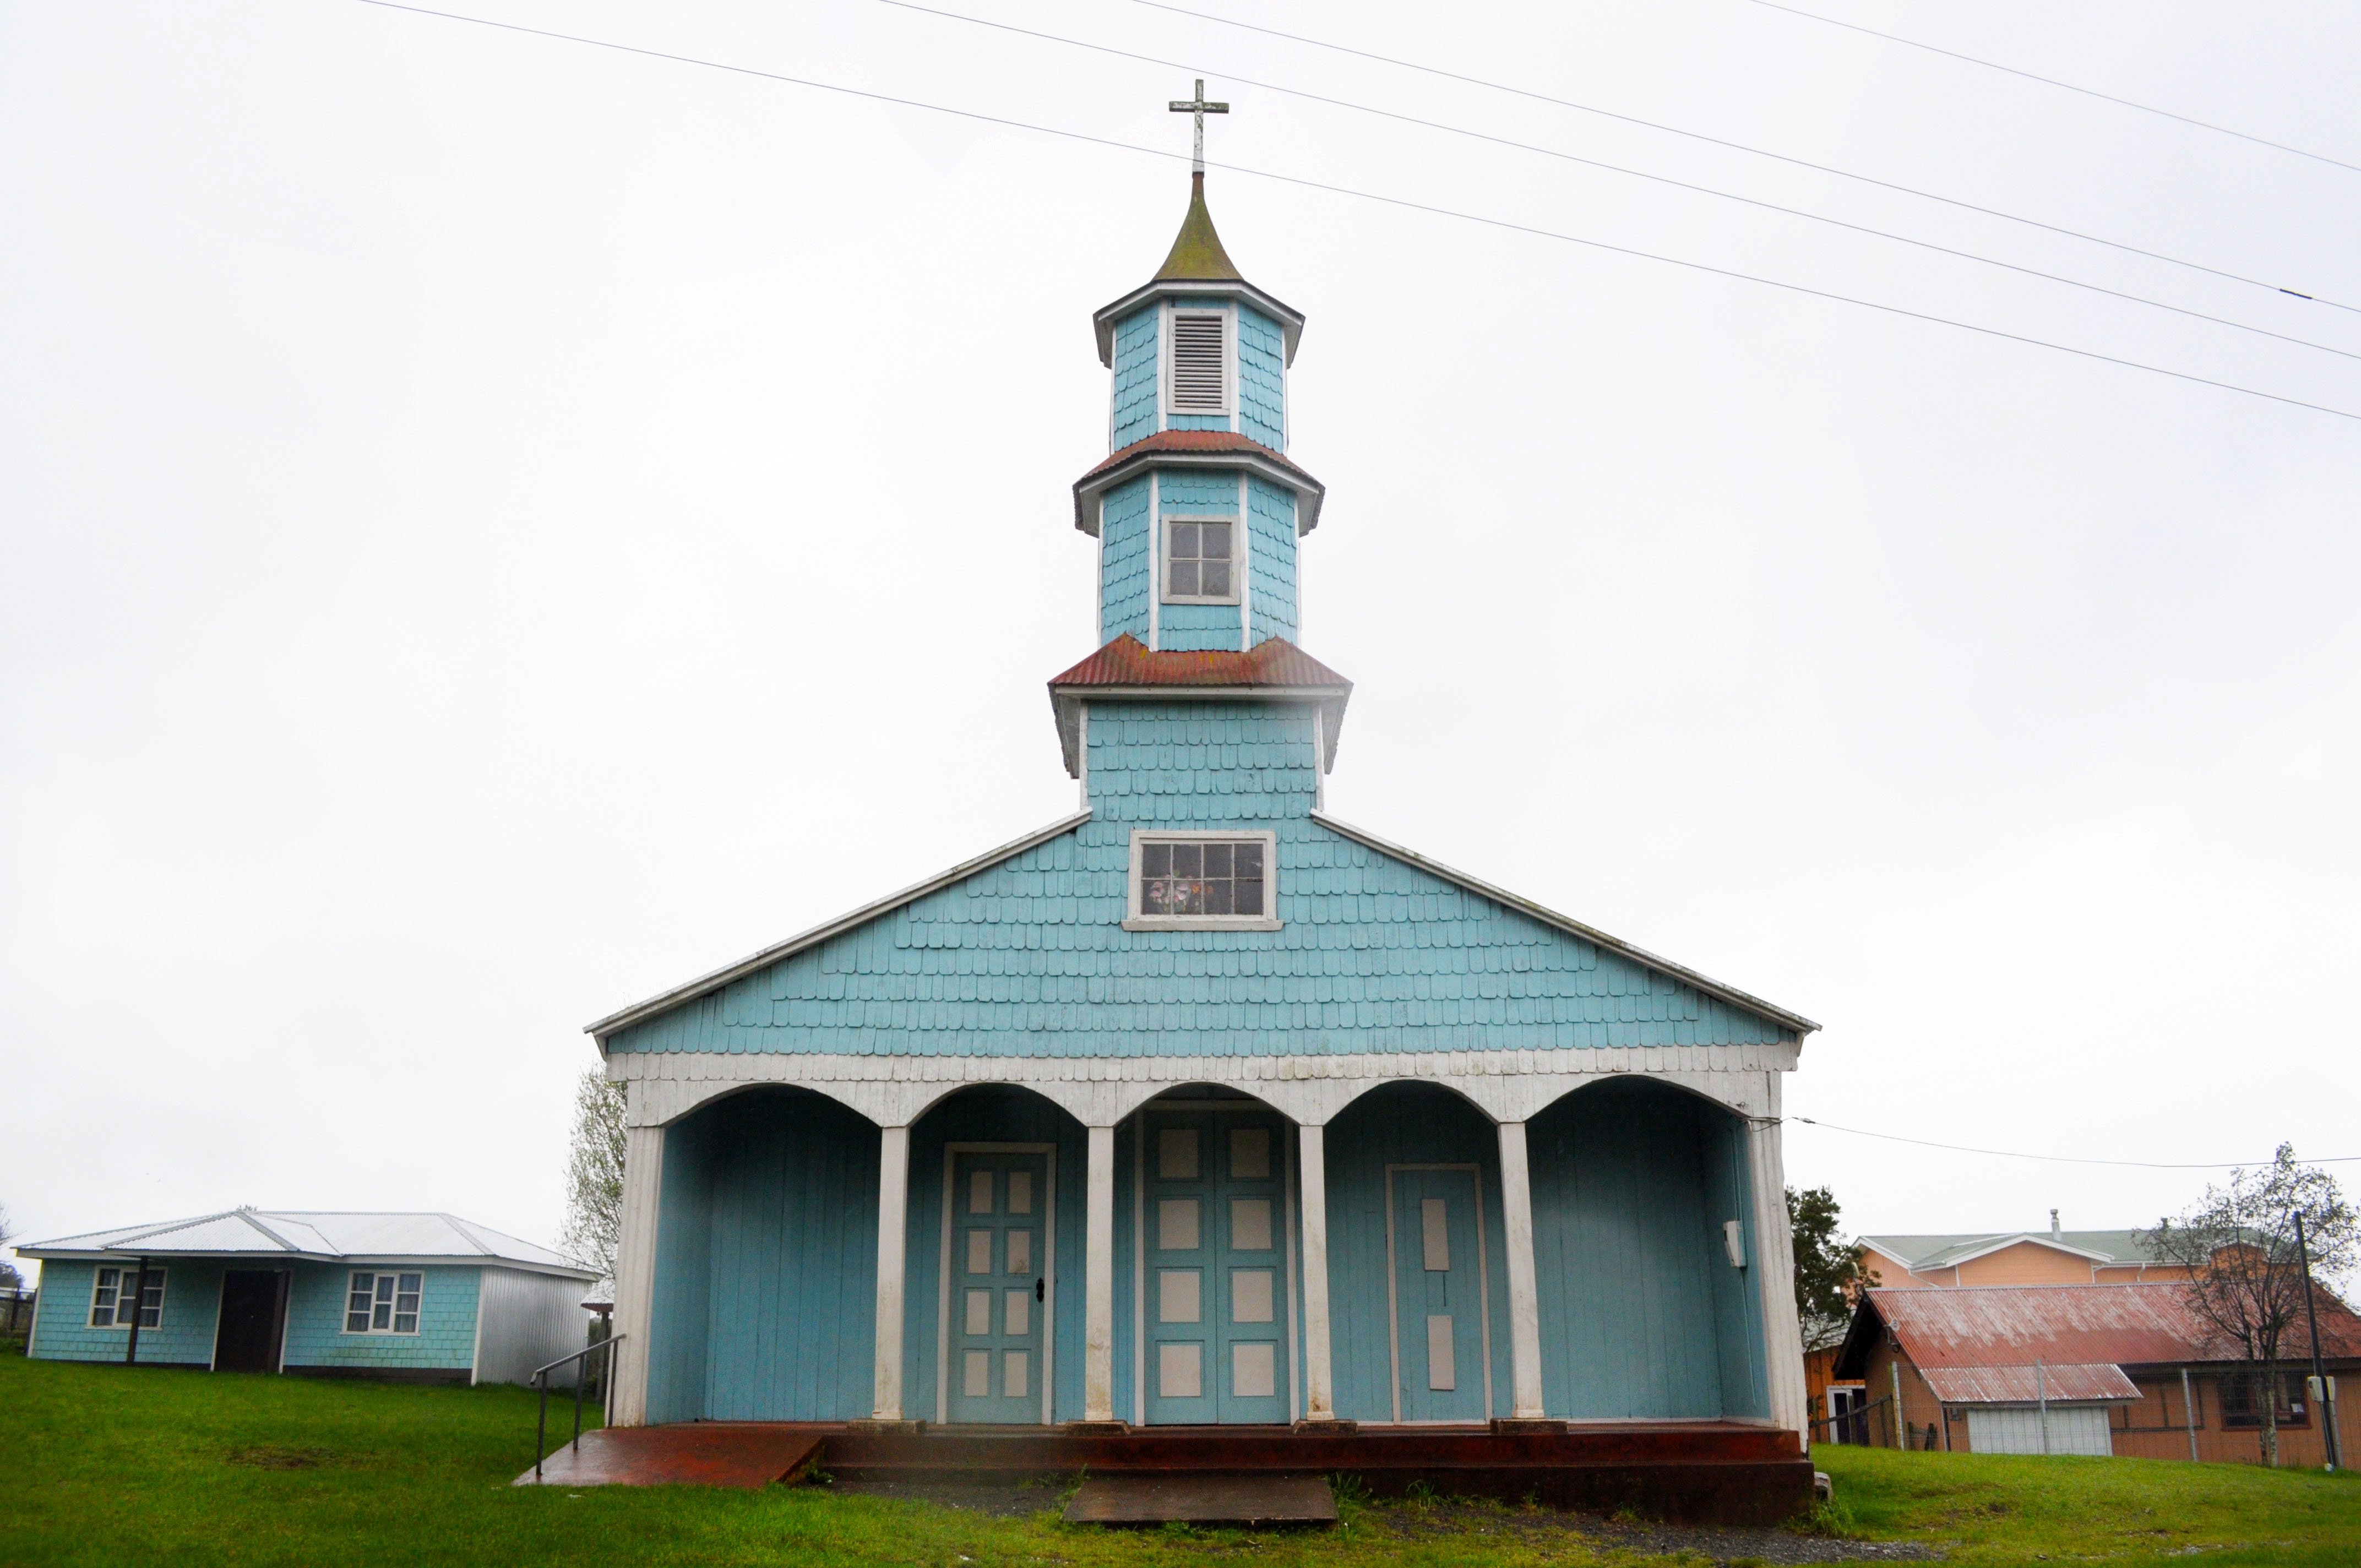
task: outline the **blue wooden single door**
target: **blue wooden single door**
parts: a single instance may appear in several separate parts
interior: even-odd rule
[[[1284,1124],[1274,1113],[1256,1109],[1150,1113],[1146,1115],[1146,1412],[1149,1423],[1275,1423],[1288,1420],[1290,1370],[1285,1224]]]
[[[1043,1419],[1043,1327],[1046,1307],[1047,1156],[1041,1154],[962,1153],[954,1156],[949,1201],[952,1217],[947,1414],[952,1422],[1039,1423]]]
[[[1389,1227],[1392,1255],[1398,1416],[1403,1421],[1481,1421],[1488,1419],[1488,1370],[1477,1173],[1471,1170],[1395,1168],[1389,1172],[1393,1199]]]

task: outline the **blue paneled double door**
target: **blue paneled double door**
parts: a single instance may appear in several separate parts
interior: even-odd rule
[[[1284,1122],[1267,1110],[1191,1107],[1142,1113],[1145,1418],[1149,1424],[1277,1423],[1289,1420],[1291,1376]]]
[[[1049,1157],[1043,1153],[961,1152],[951,1163],[947,1416],[952,1422],[1038,1423],[1045,1419],[1043,1387],[1049,1372],[1044,1360],[1048,1273]]]

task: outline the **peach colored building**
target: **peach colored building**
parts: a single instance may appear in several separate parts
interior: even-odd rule
[[[2044,1453],[2256,1463],[2262,1457],[2259,1394],[2253,1374],[2191,1310],[2177,1284],[2055,1285],[1877,1288],[1865,1292],[1833,1365],[1830,1396],[1847,1415],[1819,1435],[1842,1442],[1956,1452]],[[2307,1387],[2311,1343],[2300,1322],[2283,1343],[2277,1403],[2280,1464],[2315,1466],[2326,1459],[2323,1422]],[[2361,1393],[2361,1319],[2323,1289],[2317,1299],[2324,1371],[2351,1393],[2337,1404],[2337,1431],[2348,1462],[2361,1435],[2352,1403]]]
[[[2187,1269],[2155,1258],[2137,1230],[2070,1231],[2060,1229],[2055,1209],[2048,1230],[1961,1234],[1909,1234],[1862,1236],[1860,1241],[1863,1264],[1882,1288],[2148,1283],[2187,1278]]]

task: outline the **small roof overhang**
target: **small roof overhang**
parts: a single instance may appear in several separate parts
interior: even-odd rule
[[[1103,365],[1112,368],[1114,331],[1119,322],[1139,309],[1167,297],[1216,298],[1247,303],[1279,323],[1282,334],[1284,361],[1291,367],[1306,319],[1301,313],[1244,280],[1157,279],[1140,286],[1095,312],[1093,320],[1098,352]]]
[[[2131,1378],[2116,1364],[2076,1364],[1919,1367],[1919,1371],[1939,1402],[1949,1405],[2035,1405],[2038,1403],[2136,1403],[2142,1396]]]
[[[1126,632],[1048,683],[1065,764],[1071,777],[1082,777],[1082,713],[1088,700],[1205,701],[1246,699],[1317,706],[1321,717],[1323,770],[1332,769],[1352,683],[1282,638],[1268,638],[1250,651],[1151,651]]]
[[[1076,528],[1095,538],[1100,532],[1099,500],[1107,491],[1132,479],[1151,467],[1195,467],[1246,470],[1296,495],[1298,536],[1307,534],[1316,526],[1325,487],[1287,456],[1241,434],[1221,431],[1167,431],[1144,438],[1111,455],[1073,484]]]

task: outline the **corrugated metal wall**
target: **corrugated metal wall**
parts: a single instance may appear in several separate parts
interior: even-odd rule
[[[578,1304],[588,1287],[583,1281],[515,1269],[487,1267],[482,1270],[478,1310],[482,1317],[474,1380],[478,1383],[526,1383],[535,1369],[587,1344],[589,1316]],[[553,1375],[552,1385],[571,1387],[579,1365]]]
[[[697,1112],[668,1132],[659,1214],[655,1296],[650,1336],[649,1420],[856,1420],[870,1413],[873,1396],[875,1266],[879,1135],[874,1124],[825,1097],[785,1087],[741,1092]]]
[[[1757,1269],[1732,1267],[1724,1250],[1722,1222],[1751,1215],[1739,1118],[1676,1088],[1631,1078],[1572,1093],[1529,1124],[1545,1402],[1551,1415],[1581,1419],[1766,1416],[1769,1400],[1752,1288]],[[1746,1257],[1756,1255],[1750,1231]]]

